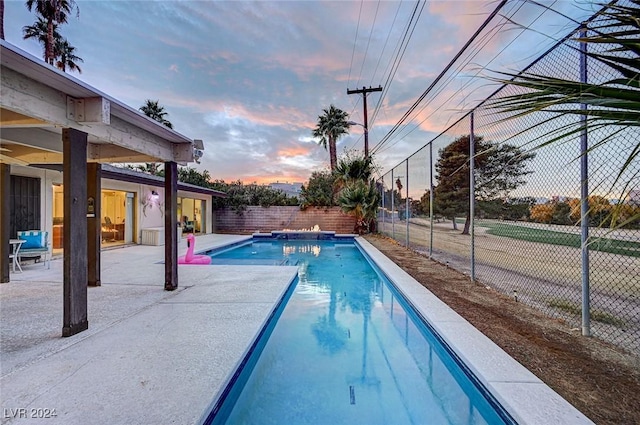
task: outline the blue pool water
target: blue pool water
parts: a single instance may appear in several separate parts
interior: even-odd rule
[[[281,241],[256,241],[212,256],[216,264],[286,264],[299,266],[299,278],[289,292],[290,296],[283,304],[244,363],[244,368],[238,371],[208,418],[207,423],[222,424],[469,424],[498,424],[513,423],[508,415],[478,385],[402,298],[390,282],[374,268],[354,242],[287,240]]]

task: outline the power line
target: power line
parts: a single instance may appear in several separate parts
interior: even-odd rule
[[[394,51],[397,52],[393,61],[393,65],[386,80],[385,85],[390,83],[394,76],[398,68],[412,34],[426,2],[425,0],[418,0],[414,6],[413,11],[404,31],[404,35],[398,42]],[[387,91],[385,90],[377,102],[372,121],[374,120],[385,96]],[[423,5],[416,19],[416,14],[421,1],[423,1]],[[394,17],[394,25],[399,12],[401,4],[400,3],[396,12],[396,17]],[[354,110],[359,102],[360,98],[358,98],[353,109]],[[360,138],[351,146],[353,147],[361,139]],[[390,30],[387,39],[391,33],[392,28]],[[382,55],[381,53],[380,60],[382,56]]]
[[[355,50],[356,48],[358,35],[361,16],[362,10],[362,6],[365,0],[361,0],[360,9],[358,18],[358,22],[356,30],[355,38],[353,46],[351,61],[350,66],[349,73],[347,81],[350,81],[351,73],[351,71],[353,67],[353,62],[355,54]]]
[[[383,146],[407,119],[420,103],[455,63],[469,46],[493,19],[507,2],[507,0],[502,0],[495,9],[480,26],[476,31],[449,63],[417,100],[394,126],[372,150],[372,154]]]
[[[412,35],[426,3],[426,1],[423,2],[422,7],[418,14],[418,8],[421,1],[417,1],[401,42],[399,43],[396,55],[384,85],[385,89],[386,88],[379,100],[372,116],[372,124],[374,123],[381,106],[390,88],[392,82],[398,69]]]
[[[398,7],[395,14],[388,33],[377,63],[373,73],[372,82],[374,78],[375,79],[376,74],[381,61],[387,46],[390,37],[392,32],[402,4],[402,2],[398,2]]]
[[[473,50],[463,63],[457,66],[456,71],[445,80],[436,91],[432,99],[423,105],[418,112],[418,114],[431,104],[444,89],[451,80],[458,75],[462,69],[469,64],[470,60],[476,57],[489,42],[496,36],[497,32],[494,31],[510,22],[512,17],[523,7],[525,3],[521,1],[521,4],[515,11],[511,13],[511,17],[504,16],[506,22],[495,25],[490,31],[481,38],[479,45],[473,48]],[[478,75],[482,70],[478,70],[463,86],[451,94],[447,99],[440,103],[441,106],[447,103],[473,82],[472,78]],[[487,62],[487,65],[491,63],[498,57],[522,35],[526,29],[522,28],[521,32]],[[440,108],[434,108],[434,111],[417,124],[409,131],[404,133],[403,137],[407,136],[417,129],[423,123],[433,116]],[[398,140],[395,142],[377,150],[378,153],[384,152],[397,144],[402,138],[398,135]],[[543,16],[545,12],[544,10],[531,22],[533,23]]]
[[[604,6],[597,12],[585,20],[576,28],[557,41],[557,42],[534,60],[518,73],[518,75],[522,75],[541,61],[548,55],[562,44],[571,39],[583,26],[599,17],[606,8],[616,3],[619,0],[613,0]],[[504,83],[489,95],[481,102],[456,121],[426,143],[407,158],[408,159],[414,156],[421,150],[433,142],[438,138],[447,133],[466,118],[473,112],[477,110],[496,95],[508,85],[508,83]],[[392,170],[403,163],[406,159],[395,166],[391,167]],[[516,76],[511,78],[514,80]]]
[[[371,39],[373,34],[373,29],[374,29],[378,14],[380,4],[379,0],[376,7],[376,9],[369,36],[365,50],[364,58],[363,58],[360,71],[356,85],[357,86],[359,85],[364,67],[367,57]]]

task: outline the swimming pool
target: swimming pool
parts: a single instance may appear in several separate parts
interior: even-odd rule
[[[515,422],[422,320],[384,275],[377,270],[353,241],[298,240],[256,241],[213,255],[217,264],[298,264],[299,277],[257,342],[214,406],[205,423],[222,424],[374,424],[378,423],[409,424],[499,424]]]

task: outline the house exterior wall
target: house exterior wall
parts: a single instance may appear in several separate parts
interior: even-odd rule
[[[152,227],[164,227],[164,187],[134,183],[102,178],[102,190],[111,190],[135,193],[135,203],[134,211],[135,221],[134,227],[135,231],[134,239],[136,243],[140,243],[142,229]],[[40,229],[48,231],[53,236],[53,185],[63,185],[63,173],[58,171],[17,165],[11,165],[11,175],[40,178],[41,182],[40,192],[41,200],[41,218]],[[178,190],[178,197],[198,199],[205,201],[207,211],[205,211],[206,216],[204,233],[213,233],[212,196],[204,194]],[[158,193],[158,201],[150,203],[147,208],[143,208],[142,201],[148,202],[153,189]]]
[[[339,207],[325,208],[309,208],[302,210],[296,206],[275,206],[269,207],[249,206],[241,215],[229,208],[217,209],[214,214],[216,231],[222,233],[233,233],[248,234],[256,232],[267,232],[286,229],[297,230],[313,228],[317,224],[322,231],[334,231],[340,234],[349,234],[354,232],[355,218],[342,212]]]
[[[11,175],[16,175],[28,177],[41,178],[40,190],[41,208],[40,230],[45,230],[52,234],[53,222],[53,184],[62,185],[63,180],[62,172],[55,171],[17,165],[11,165]],[[21,230],[36,230],[34,229],[18,229]]]

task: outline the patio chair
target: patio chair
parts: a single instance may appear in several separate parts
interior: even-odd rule
[[[104,219],[105,220],[102,224],[102,240],[106,242],[107,241],[114,241],[119,238],[119,233],[111,220],[109,216],[105,216]]]
[[[18,261],[20,261],[24,258],[35,258],[35,262],[38,262],[41,257],[43,258],[43,264],[48,268],[50,268],[50,264],[51,254],[49,249],[48,236],[48,232],[40,230],[30,230],[26,231],[18,231],[16,236],[20,239],[25,241],[21,246],[18,255]]]

